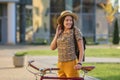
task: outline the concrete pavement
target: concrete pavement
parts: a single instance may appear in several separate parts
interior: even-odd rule
[[[14,67],[12,57],[8,56],[0,58],[0,72],[1,76],[0,74],[0,80],[35,80],[35,76],[29,72],[28,72],[26,68],[27,68],[27,61],[31,60],[35,60],[35,62],[33,64],[38,67],[41,68],[49,68],[47,67],[51,68],[56,67],[57,59],[57,57],[55,56],[27,56],[26,61],[26,63],[24,67],[18,68]],[[87,76],[86,75],[85,80],[99,80],[90,76],[89,77]],[[29,67],[30,70],[35,71],[33,69]],[[52,75],[54,75],[53,73]]]
[[[55,67],[57,62],[57,57],[55,56],[27,56],[26,60],[26,64],[25,67],[20,68],[16,68],[14,67],[12,58],[15,52],[23,50],[29,50],[33,49],[36,50],[45,49],[49,49],[49,46],[30,46],[26,45],[28,46],[19,45],[15,46],[14,45],[12,46],[0,46],[0,75],[1,73],[0,78],[0,80],[35,80],[35,76],[27,71],[26,69],[27,63],[27,61],[31,60],[35,60],[37,62],[33,63],[39,67]],[[85,62],[97,62],[101,63],[106,62],[113,63],[111,62],[120,63],[120,59],[118,58],[101,58],[89,57],[84,58],[86,59]],[[113,46],[111,47],[115,47],[117,46]],[[92,49],[94,47],[93,45]],[[117,48],[119,48],[118,46]]]
[[[49,46],[41,46],[27,45],[0,45],[0,72],[1,76],[0,74],[0,80],[35,80],[35,76],[27,71],[26,68],[26,64],[25,67],[19,68],[15,68],[13,64],[13,59],[12,59],[14,54],[18,51],[31,50],[32,49],[36,50],[43,49],[49,49]],[[27,58],[26,62],[28,60]]]

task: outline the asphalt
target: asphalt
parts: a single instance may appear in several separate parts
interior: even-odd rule
[[[17,51],[32,50],[30,49],[34,50],[49,49],[49,46],[41,46],[37,45],[39,46],[29,45],[0,45],[0,75],[1,73],[0,78],[0,80],[35,80],[35,76],[28,71],[27,71],[26,67],[27,69],[27,62],[31,60],[34,60],[35,61],[34,64],[35,65],[39,67],[45,68],[50,67],[56,67],[57,59],[57,57],[55,56],[26,56],[26,59],[24,67],[20,67],[18,68],[14,67],[13,62],[13,56]],[[97,63],[95,62],[100,63],[120,63],[120,59],[118,58],[102,58],[90,57],[86,57],[85,60],[85,62],[93,63],[93,62]],[[102,47],[106,48],[113,47],[120,49],[120,47],[118,46],[106,45],[108,46],[102,45],[104,46],[88,46],[86,47],[93,48],[102,48],[100,47],[104,48]],[[86,80],[88,80],[87,78],[89,77],[87,75]],[[92,78],[91,80],[93,80]],[[96,78],[95,80],[97,80]]]

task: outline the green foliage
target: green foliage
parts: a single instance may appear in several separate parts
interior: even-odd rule
[[[31,44],[38,45],[44,45],[48,44],[48,41],[46,39],[40,38],[36,38],[34,42]]]
[[[113,44],[119,44],[119,31],[118,24],[118,20],[116,20],[114,26],[113,39],[112,43],[113,41]]]
[[[15,53],[15,56],[24,56],[28,53],[26,52],[19,52]]]

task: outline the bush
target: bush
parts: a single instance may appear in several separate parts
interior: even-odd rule
[[[24,56],[28,53],[27,52],[23,52],[19,53],[20,52],[16,53],[15,52],[15,56]]]
[[[41,38],[36,38],[34,42],[33,42],[30,44],[37,45],[47,45],[48,43],[49,42],[45,39]]]
[[[113,41],[113,44],[119,44],[119,31],[117,18],[114,25],[114,26],[113,39],[112,43]]]

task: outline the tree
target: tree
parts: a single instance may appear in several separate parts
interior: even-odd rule
[[[112,40],[113,44],[119,44],[119,29],[118,24],[118,20],[116,18],[114,26],[113,38],[113,42]]]
[[[106,0],[106,3],[105,4],[103,3],[98,4],[103,8],[106,13],[106,18],[108,22],[108,23],[112,23],[114,21],[115,17],[114,14],[115,16],[115,14],[118,10],[119,6],[113,7],[111,1],[110,0]]]

